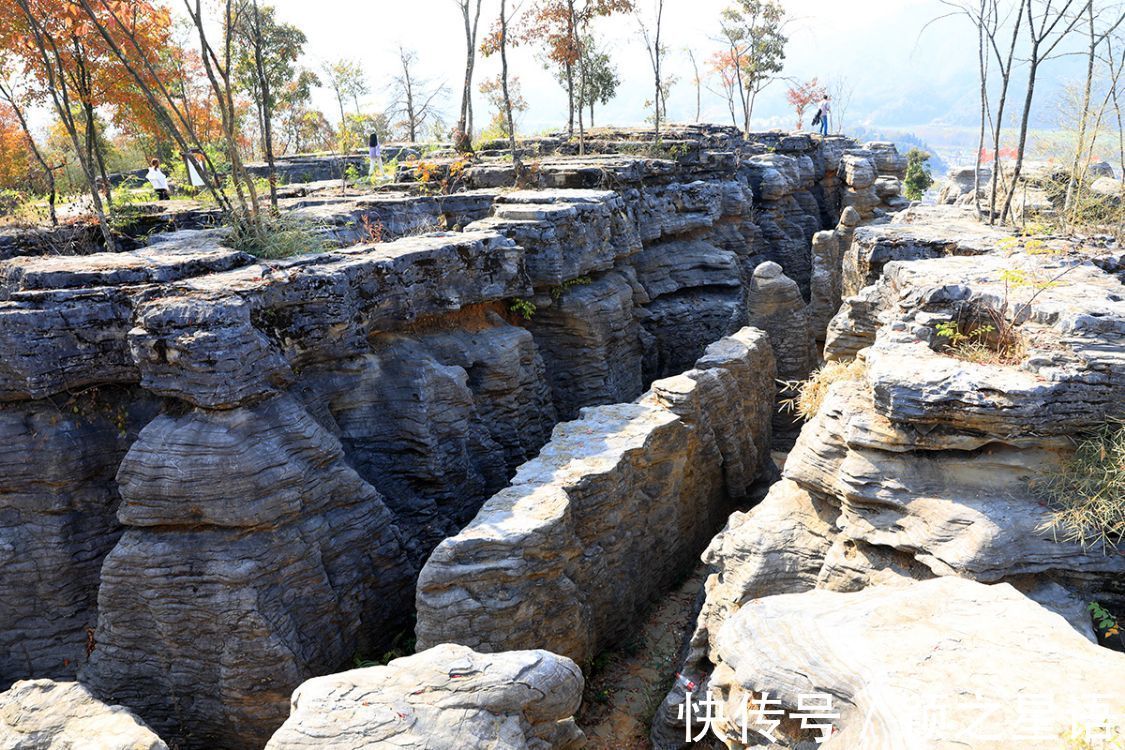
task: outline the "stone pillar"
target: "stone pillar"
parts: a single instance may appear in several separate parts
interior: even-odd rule
[[[780,381],[799,381],[808,377],[817,362],[807,309],[796,282],[784,275],[780,266],[773,262],[766,262],[755,268],[750,287],[748,305],[749,315],[748,324],[763,330],[768,334],[777,361],[777,376]],[[776,412],[773,419],[775,447],[790,445],[800,429],[794,415],[788,412]]]

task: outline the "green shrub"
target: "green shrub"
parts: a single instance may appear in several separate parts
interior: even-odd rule
[[[509,304],[509,310],[513,313],[518,314],[526,320],[531,320],[537,309],[536,305],[531,301],[526,299],[517,297],[512,299]]]
[[[906,196],[911,200],[920,200],[934,182],[928,163],[931,155],[916,148],[911,148],[907,154],[908,162],[904,182]]]

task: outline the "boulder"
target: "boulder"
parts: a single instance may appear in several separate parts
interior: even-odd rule
[[[584,682],[580,669],[570,660],[542,650],[479,654],[463,646],[443,644],[414,655],[393,660],[386,666],[362,668],[308,680],[293,693],[290,716],[266,745],[266,750],[351,750],[362,747],[390,747],[408,750],[457,750],[486,747],[501,750],[576,750],[584,745],[584,735],[572,719],[581,702]]]
[[[42,679],[18,682],[0,696],[0,746],[8,750],[168,750],[168,746],[147,726],[131,712],[120,706],[105,704],[95,698],[85,686],[74,682],[57,682]]]
[[[789,716],[829,696],[831,717],[803,719],[804,739],[815,739],[822,747],[891,750],[908,747],[954,747],[989,750],[1014,747],[1048,750],[1065,746],[1068,738],[1093,741],[1122,732],[1125,686],[1105,676],[1125,671],[1125,656],[1091,644],[1061,618],[1006,584],[989,586],[949,576],[902,587],[871,587],[855,593],[816,591],[759,598],[746,603],[723,627],[715,649],[719,664],[709,686],[725,705],[727,716],[737,717],[748,694],[768,693]],[[741,747],[734,721],[720,725],[730,747]]]

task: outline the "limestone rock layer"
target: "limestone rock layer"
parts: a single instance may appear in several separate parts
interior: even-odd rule
[[[32,677],[79,678],[100,698],[129,707],[170,742],[185,748],[260,747],[285,718],[287,696],[300,682],[380,653],[409,623],[417,573],[437,544],[460,533],[489,499],[523,491],[535,461],[567,463],[556,447],[566,438],[586,452],[596,447],[557,423],[583,415],[618,441],[595,461],[608,462],[601,486],[559,483],[559,492],[588,493],[589,513],[577,513],[542,564],[565,571],[557,586],[578,585],[583,603],[563,617],[577,658],[622,634],[630,617],[700,551],[735,501],[745,499],[766,461],[775,357],[764,336],[739,331],[765,302],[752,285],[756,267],[773,260],[794,321],[812,290],[840,286],[815,263],[811,237],[837,225],[850,179],[842,161],[851,141],[770,133],[745,139],[733,129],[686,128],[677,134],[684,152],[666,159],[632,157],[616,146],[578,160],[552,145],[530,190],[504,190],[514,178],[502,162],[486,160],[466,171],[464,191],[439,196],[401,190],[354,198],[286,192],[282,209],[315,220],[338,250],[268,262],[227,248],[225,231],[203,228],[205,210],[186,216],[153,216],[149,229],[192,228],[160,234],[144,246],[132,234],[124,252],[57,254],[4,233],[0,276],[0,595],[0,686]],[[771,330],[772,345],[788,360],[810,350],[814,326]],[[635,489],[630,516],[598,496],[614,487]],[[610,554],[600,570],[574,542]],[[851,159],[880,175],[875,153]],[[602,575],[613,595],[591,593]],[[369,243],[376,224],[390,241]],[[655,556],[651,577],[642,556]]]

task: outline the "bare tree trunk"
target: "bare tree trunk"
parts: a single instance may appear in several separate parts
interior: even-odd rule
[[[1087,70],[1080,113],[1076,147],[1071,166],[1064,203],[1063,215],[1064,221],[1069,221],[1069,215],[1075,196],[1075,192],[1078,185],[1081,157],[1085,149],[1085,142],[1094,75],[1094,68],[1097,46],[1094,24],[1094,12],[1092,2],[1087,4],[1087,17],[1088,23],[1089,45],[1087,56]]]
[[[657,10],[655,30],[651,33],[638,13],[637,17],[650,59],[654,77],[654,94],[653,105],[654,133],[655,143],[659,143],[663,103],[662,55],[661,38],[664,0],[657,0]]]
[[[695,122],[699,123],[701,119],[701,94],[702,80],[700,76],[699,69],[696,58],[692,49],[688,48],[687,50],[693,69],[696,92],[696,109]]]
[[[476,0],[475,14],[470,13],[471,0],[459,0],[458,4],[462,11],[466,37],[466,63],[465,74],[462,92],[462,100],[458,128],[471,143],[474,128],[472,102],[472,85],[476,56],[477,35],[481,10],[482,0]]]
[[[522,163],[517,147],[516,135],[509,83],[509,69],[507,53],[508,33],[507,0],[500,0],[500,31],[501,79],[504,102],[505,114],[508,126],[510,147],[512,152],[515,180],[519,182],[522,176]]]
[[[1012,70],[1012,65],[1025,10],[1030,14],[1030,0],[1020,0],[1017,16],[1013,27],[1011,40],[1007,52],[1006,62],[993,43],[993,50],[1000,64],[1001,85],[996,116],[993,122],[993,153],[994,157],[989,206],[989,223],[994,225],[996,216],[996,204],[1001,170],[1000,153],[1000,144],[1003,127],[1003,121]]]
[[[974,175],[974,205],[978,218],[981,210],[980,189],[980,176],[986,133],[986,123],[988,116],[989,104],[987,88],[988,81],[989,61],[986,48],[985,29],[985,16],[988,0],[980,0],[979,13],[977,17],[978,35],[978,56],[980,87],[980,125]]]
[[[260,103],[263,143],[266,157],[271,210],[276,213],[278,209],[277,183],[272,134],[272,107],[270,86],[263,58],[263,40],[259,7],[257,0],[253,0],[253,46],[254,60],[260,95]]]
[[[565,65],[567,85],[569,114],[568,123],[568,134],[573,139],[574,131],[576,102],[574,74],[574,62],[568,60]],[[567,0],[568,10],[567,22],[568,26],[568,43],[570,47],[569,53],[575,50],[575,27],[574,4],[573,0]]]
[[[56,211],[57,193],[56,182],[53,171],[45,159],[36,142],[25,116],[23,109],[19,104],[12,89],[5,86],[3,80],[0,80],[0,94],[9,105],[15,114],[28,143],[33,155],[43,171],[48,183],[49,192],[48,203],[50,220],[53,227],[59,225]]]
[[[1125,184],[1125,119],[1123,119],[1121,103],[1119,99],[1119,87],[1122,71],[1125,66],[1125,48],[1120,56],[1120,62],[1116,62],[1111,41],[1108,47],[1108,55],[1111,81],[1110,92],[1114,108],[1115,118],[1118,124],[1119,156],[1119,169],[1118,176]]]
[[[1051,36],[1065,18],[1073,4],[1073,0],[1066,0],[1065,4],[1056,10],[1057,15],[1051,20],[1051,2],[1047,3],[1040,28],[1036,32],[1034,14],[1029,4],[1027,19],[1031,48],[1029,59],[1027,88],[1020,126],[1020,136],[1010,188],[1006,195],[1000,218],[1001,223],[1005,223],[1008,219],[1017,184],[1021,174],[1025,154],[1030,115],[1039,69],[1044,60],[1048,59],[1059,44],[1073,29],[1081,17],[1077,14],[1066,27],[1048,44]],[[1093,1],[1087,0],[1087,6]],[[1046,50],[1042,47],[1047,44]]]

